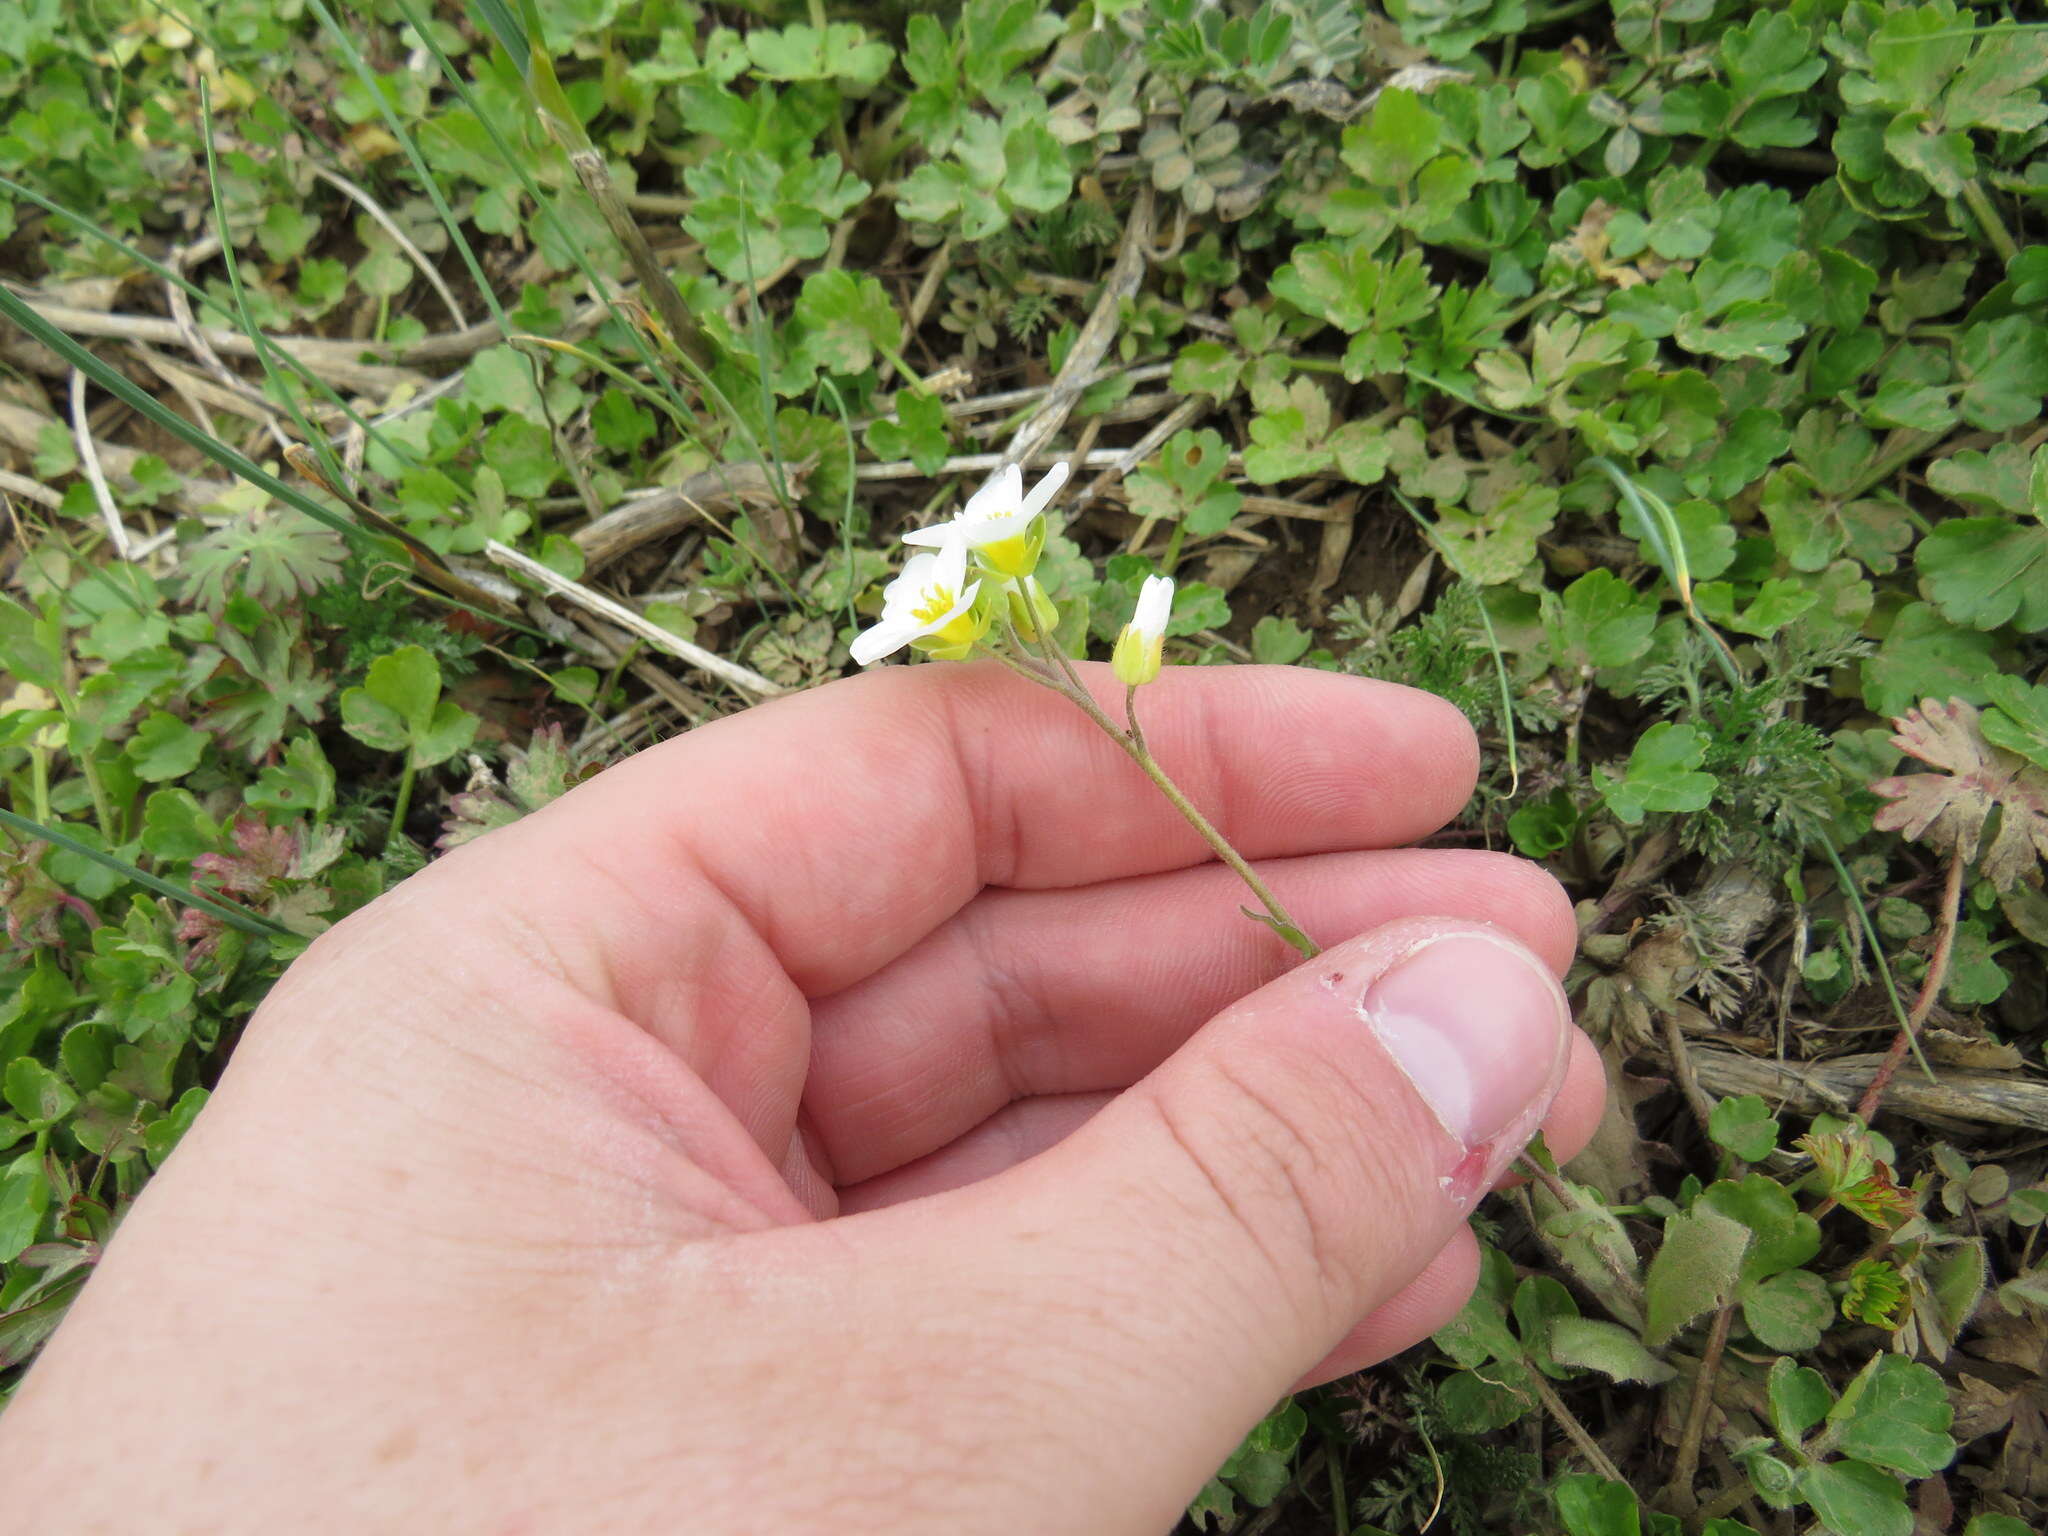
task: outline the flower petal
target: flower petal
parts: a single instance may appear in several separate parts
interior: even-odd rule
[[[922,631],[914,625],[907,626],[899,622],[892,622],[886,619],[856,636],[850,647],[852,658],[858,665],[869,666],[903,648]]]
[[[1062,459],[1052,466],[1029,495],[1023,500],[1021,515],[1027,519],[1040,513],[1053,496],[1064,484],[1068,477],[1070,469],[1068,461]]]
[[[1148,639],[1163,637],[1172,609],[1175,587],[1174,579],[1164,576],[1148,576],[1142,584],[1137,599],[1131,625]]]
[[[1013,515],[1022,501],[1022,480],[1020,467],[1012,463],[1003,466],[979,489],[970,497],[957,514],[957,520],[964,521],[992,516]]]

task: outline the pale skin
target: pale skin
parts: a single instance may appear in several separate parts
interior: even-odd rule
[[[66,1531],[758,1532],[1158,1532],[1281,1393],[1386,1358],[1451,1318],[1473,1283],[1470,1195],[1446,1180],[1462,1149],[1346,1001],[1423,952],[1478,959],[1445,1006],[1557,1048],[1558,1076],[1519,1075],[1555,1151],[1569,1156],[1599,1116],[1601,1072],[1556,989],[1573,940],[1569,903],[1534,867],[1494,853],[1402,850],[1455,815],[1473,785],[1477,748],[1456,710],[1414,691],[1289,668],[1171,669],[1141,699],[1152,749],[1327,951],[1309,963],[1237,911],[1246,895],[1126,757],[1068,702],[988,664],[897,667],[743,713],[613,767],[546,810],[439,861],[315,943],[255,1017],[212,1102],[114,1237],[103,1263],[0,1422],[0,1529],[59,1508]],[[1121,690],[1097,667],[1089,685],[1120,707]]]

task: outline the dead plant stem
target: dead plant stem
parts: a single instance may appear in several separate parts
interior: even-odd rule
[[[1665,1503],[1682,1516],[1692,1514],[1699,1504],[1694,1491],[1705,1428],[1711,1404],[1714,1384],[1729,1335],[1734,1305],[1733,1300],[1723,1304],[1716,1314],[1693,1383],[1679,1442],[1673,1473],[1665,1494]]]

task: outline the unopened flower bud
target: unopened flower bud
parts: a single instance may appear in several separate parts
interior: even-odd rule
[[[1115,644],[1111,664],[1115,677],[1129,687],[1141,686],[1157,677],[1162,664],[1164,636],[1173,601],[1174,583],[1170,577],[1152,576],[1145,580],[1140,590],[1132,620],[1122,630]]]

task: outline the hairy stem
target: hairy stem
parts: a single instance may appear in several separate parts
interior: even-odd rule
[[[1134,688],[1127,691],[1126,708],[1130,729],[1119,728],[1088,693],[1072,663],[1041,628],[1037,634],[1040,652],[1065,681],[1061,689],[1090,719],[1124,750],[1217,855],[1241,879],[1263,905],[1275,931],[1292,943],[1307,959],[1322,951],[1293,919],[1261,877],[1176,784],[1151,754],[1136,719]],[[1013,646],[1021,642],[1013,624],[1008,628]]]
[[[1531,1369],[1529,1377],[1545,1409],[1564,1431],[1584,1458],[1599,1475],[1615,1482],[1623,1481],[1621,1473],[1583,1424],[1562,1401],[1540,1371]]]
[[[1713,1388],[1730,1329],[1734,1304],[1731,1300],[1717,1311],[1694,1382],[1683,1425],[1673,1474],[1665,1494],[1665,1503],[1680,1515],[1691,1514],[1699,1505],[1694,1490],[1705,1427],[1713,1393]]]

